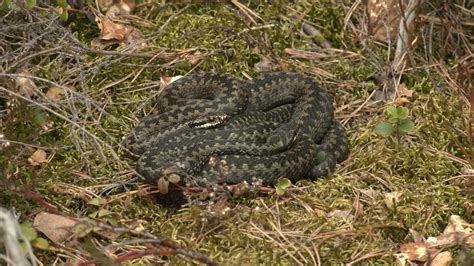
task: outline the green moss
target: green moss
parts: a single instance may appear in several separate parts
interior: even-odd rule
[[[445,181],[458,174],[462,165],[445,155],[467,158],[468,145],[464,133],[467,111],[459,95],[453,92],[440,74],[423,71],[408,71],[401,79],[414,94],[407,106],[416,128],[415,132],[401,137],[399,143],[395,138],[378,136],[374,131],[375,125],[385,118],[384,109],[378,106],[356,110],[379,85],[373,77],[381,73],[371,64],[375,61],[361,51],[350,32],[343,32],[345,13],[343,6],[333,6],[331,1],[279,3],[270,7],[266,1],[246,1],[246,5],[260,16],[253,22],[233,4],[192,5],[170,21],[159,36],[151,39],[144,51],[153,52],[164,50],[171,53],[177,49],[195,49],[174,62],[174,58],[156,59],[89,54],[83,56],[76,62],[57,56],[42,56],[31,61],[37,65],[34,74],[61,84],[73,86],[78,94],[51,107],[86,130],[88,134],[64,119],[47,114],[46,118],[54,121],[54,131],[43,133],[36,122],[38,110],[23,102],[17,109],[16,120],[11,119],[5,132],[9,139],[51,147],[59,147],[50,162],[39,167],[32,167],[26,162],[32,151],[20,145],[13,145],[0,153],[0,166],[9,177],[7,185],[22,190],[36,190],[63,213],[86,216],[97,209],[87,205],[80,193],[91,192],[109,200],[118,194],[138,189],[137,184],[118,186],[112,190],[105,189],[116,182],[128,181],[132,175],[127,165],[136,162],[119,146],[122,140],[141,117],[152,109],[161,76],[182,75],[191,70],[231,73],[241,77],[258,75],[255,65],[264,56],[279,60],[291,71],[322,69],[334,76],[318,76],[319,81],[336,96],[336,107],[345,106],[338,116],[350,118],[346,126],[350,138],[351,156],[334,175],[316,180],[300,182],[284,196],[272,195],[228,200],[229,211],[222,213],[200,205],[179,209],[158,205],[152,196],[127,195],[109,204],[105,208],[125,221],[141,220],[147,232],[170,238],[184,248],[198,251],[226,264],[251,264],[275,261],[290,265],[296,262],[311,264],[316,250],[324,263],[341,263],[355,259],[354,254],[366,254],[375,250],[387,250],[383,256],[370,258],[369,264],[393,264],[394,259],[389,253],[396,252],[399,246],[412,240],[408,230],[412,228],[426,237],[440,235],[452,213],[467,216],[464,204],[470,200],[458,183]],[[160,7],[149,2],[135,12],[149,20],[153,26],[131,22],[147,37],[153,36],[181,6]],[[329,41],[333,47],[359,55],[348,58],[331,55],[326,59],[294,59],[284,52],[286,48],[322,52],[313,43],[311,38],[321,38]],[[0,204],[15,208],[27,219],[44,209],[32,201],[10,191],[0,191]],[[69,26],[80,41],[87,44],[98,35],[97,27],[80,16]],[[305,36],[301,30],[301,19],[314,23],[323,35],[316,37]],[[387,208],[383,195],[390,192],[401,192],[400,200],[394,208]],[[373,45],[373,52],[385,58],[386,48]],[[72,185],[76,190],[58,190],[58,182]],[[41,258],[52,262],[57,254],[42,252]],[[139,258],[133,263],[156,263],[155,258]],[[183,264],[182,257],[169,256],[170,264]],[[332,214],[336,211],[347,211],[349,216],[341,218]],[[37,83],[44,92],[51,84]],[[128,241],[132,236],[126,235],[117,241]],[[106,241],[93,234],[97,241]],[[77,73],[78,63],[83,69]],[[122,79],[132,73],[130,79]]]

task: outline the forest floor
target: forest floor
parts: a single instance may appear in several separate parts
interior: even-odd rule
[[[408,30],[409,48],[397,53],[397,22],[376,30],[370,14],[378,11],[357,1],[352,6],[340,1],[300,1],[296,4],[265,4],[254,1],[232,1],[216,4],[159,4],[152,1],[139,1],[131,14],[109,17],[101,16],[99,22],[90,20],[92,7],[70,9],[68,23],[63,23],[55,12],[65,16],[65,9],[36,6],[31,9],[17,7],[0,11],[0,205],[14,212],[24,231],[40,232],[28,237],[37,261],[45,264],[71,262],[81,265],[99,263],[162,263],[183,264],[190,261],[211,264],[247,264],[264,263],[299,264],[357,263],[363,261],[376,264],[407,260],[429,263],[449,256],[455,261],[472,265],[474,189],[473,154],[471,122],[472,72],[472,10],[466,4],[447,1],[428,1],[420,6],[416,25]],[[157,189],[139,182],[134,171],[134,160],[123,146],[123,140],[140,119],[153,109],[153,100],[170,78],[202,71],[232,74],[243,79],[250,79],[268,71],[293,71],[312,76],[334,96],[335,115],[345,128],[349,138],[350,156],[329,176],[312,181],[306,180],[294,184],[281,195],[268,188],[239,197],[224,193],[214,201],[189,204],[181,208],[156,204]],[[413,128],[403,128],[388,110],[391,105],[409,112],[401,118],[413,124]],[[375,129],[383,122],[391,123],[396,132],[383,134]],[[392,39],[386,37],[387,28],[396,33]],[[74,229],[58,236],[59,228]],[[382,12],[376,16],[383,21],[388,16]]]

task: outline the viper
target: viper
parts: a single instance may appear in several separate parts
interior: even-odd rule
[[[250,81],[245,81],[226,74],[199,73],[184,77],[168,85],[158,98],[155,105],[159,114],[152,114],[143,118],[127,137],[126,142],[130,150],[138,156],[137,172],[149,182],[154,184],[160,177],[179,176],[183,184],[193,183],[200,185],[215,183],[235,184],[243,181],[252,182],[259,179],[266,185],[275,185],[279,177],[286,177],[293,181],[305,178],[315,178],[326,175],[334,170],[336,163],[345,160],[348,155],[347,137],[342,125],[334,118],[333,97],[311,77],[295,73],[277,72],[264,74]]]

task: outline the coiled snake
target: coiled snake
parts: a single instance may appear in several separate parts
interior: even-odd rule
[[[229,75],[202,73],[184,77],[170,84],[160,95],[156,105],[160,114],[146,116],[132,131],[126,141],[130,150],[139,155],[137,172],[149,182],[156,182],[159,178],[177,174],[184,183],[192,179],[198,184],[204,185],[209,182],[230,184],[245,181],[252,182],[259,178],[266,185],[275,185],[279,177],[286,177],[293,181],[308,177],[315,178],[334,170],[336,164],[348,156],[347,137],[342,127],[334,118],[331,96],[310,77],[294,73],[277,72],[263,75],[251,81],[244,81]]]

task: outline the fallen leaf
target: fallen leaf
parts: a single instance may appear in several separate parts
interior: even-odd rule
[[[401,9],[399,6],[400,1],[406,7],[408,0],[368,0],[367,5],[367,12],[369,17],[368,22],[368,34],[372,36],[379,41],[388,42],[389,40],[394,41],[397,36],[398,32],[398,27],[401,16]]]
[[[108,0],[98,0],[98,3],[101,10],[104,11],[107,17],[112,18],[119,15],[126,15],[130,14],[133,10],[135,6],[135,1],[133,0],[114,0],[116,1]]]
[[[409,102],[413,95],[413,91],[407,89],[405,84],[403,83],[401,83],[398,88],[397,91],[397,97],[394,101],[394,104],[398,106],[400,106],[404,104]]]
[[[399,254],[394,254],[395,259],[398,265],[401,266],[405,266],[407,263],[408,259],[407,254],[401,253],[397,253]]]
[[[168,85],[177,80],[183,77],[183,76],[180,75],[178,76],[171,77],[161,76],[160,81],[160,91],[164,90]]]
[[[266,56],[262,56],[260,61],[257,63],[256,63],[254,67],[260,72],[268,72],[272,71],[274,67],[274,63],[267,57]]]
[[[91,44],[94,48],[105,48],[117,44],[124,44],[127,46],[132,47],[136,50],[145,46],[145,40],[143,36],[137,29],[133,27],[128,25],[124,25],[114,22],[108,18],[104,16],[96,16],[96,21],[101,32],[100,31],[99,37],[94,39]]]
[[[60,100],[62,95],[64,95],[64,90],[61,88],[53,86],[49,88],[46,94],[46,97],[52,101],[56,101]]]
[[[372,199],[375,199],[377,197],[381,195],[382,194],[378,191],[373,189],[357,189],[355,190],[366,196]]]
[[[118,232],[116,232],[112,230],[101,228],[101,230],[97,230],[94,232],[101,236],[110,240],[114,241],[119,238],[122,233]]]
[[[460,216],[456,215],[451,215],[449,219],[448,224],[443,232],[443,234],[456,233],[461,233],[465,235],[473,234],[472,233],[472,229],[473,225],[470,224],[463,220]]]
[[[38,166],[43,163],[47,162],[46,156],[47,156],[46,152],[44,150],[40,149],[38,149],[28,158],[28,162],[32,165],[34,166]]]
[[[440,246],[442,247],[456,245],[466,245],[472,249],[474,246],[474,236],[473,231],[474,225],[470,224],[463,220],[460,216],[456,215],[451,215],[449,219],[448,224],[443,232],[444,233],[437,237],[431,237],[426,241],[435,246]]]
[[[463,220],[460,216],[456,215],[451,215],[449,219],[448,224],[442,234],[436,237],[429,237],[425,242],[431,247],[447,247],[459,245],[465,245],[470,248],[474,248],[474,236],[473,232],[474,224],[470,224]]]
[[[426,243],[416,242],[418,243],[411,243],[405,244],[400,247],[400,253],[407,255],[405,256],[408,260],[413,261],[424,262],[428,260],[430,257],[435,251],[434,249],[429,249]]]
[[[384,194],[384,202],[387,207],[387,208],[392,209],[396,206],[396,204],[400,202],[400,198],[402,194],[401,192],[390,192]]]
[[[31,98],[34,94],[37,89],[37,88],[33,80],[25,76],[29,76],[31,74],[26,70],[19,74],[22,75],[17,77],[16,77],[15,81],[19,94],[28,98]]]
[[[169,183],[164,177],[162,177],[158,180],[157,187],[158,189],[161,194],[166,194],[168,193],[168,189]]]
[[[49,239],[56,244],[61,244],[71,236],[73,235],[72,229],[77,223],[77,221],[67,217],[46,212],[42,212],[36,216],[33,223],[33,227],[37,230],[41,232]]]
[[[445,266],[450,265],[453,259],[451,254],[449,251],[445,251],[440,253],[433,258],[433,260],[431,260],[429,265],[434,266]]]

